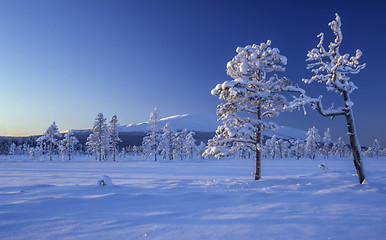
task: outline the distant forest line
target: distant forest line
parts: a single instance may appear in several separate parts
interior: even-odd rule
[[[36,139],[43,135],[34,135],[36,136],[18,137],[0,136],[0,154],[8,154],[9,147],[13,142],[17,145],[21,145],[25,143],[31,147],[37,147]],[[143,138],[147,134],[144,132],[119,132],[119,137],[123,141],[119,143],[119,149],[130,146],[141,146]],[[213,138],[216,132],[195,132],[194,137],[196,141],[196,144],[200,144],[202,140],[202,142],[207,143],[209,139]],[[75,136],[82,145],[84,151],[86,147],[87,138],[90,134],[92,130],[84,130],[80,131],[74,131]]]

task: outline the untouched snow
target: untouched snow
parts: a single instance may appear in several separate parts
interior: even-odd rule
[[[367,179],[365,185],[358,185],[351,159],[314,160],[306,159],[264,159],[262,163],[262,179],[258,182],[253,180],[254,161],[243,159],[168,161],[154,162],[150,160],[129,160],[114,162],[97,162],[84,158],[69,162],[56,159],[52,162],[41,162],[24,159],[0,157],[0,239],[271,239],[385,239],[386,231],[386,158],[378,159],[365,159]],[[96,186],[96,180],[107,174],[113,180],[114,185]],[[327,171],[320,169],[321,162],[326,164]]]

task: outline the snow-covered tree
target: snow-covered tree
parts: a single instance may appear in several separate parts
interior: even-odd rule
[[[283,141],[282,139],[278,139],[277,141],[276,139],[275,146],[275,151],[276,155],[280,157],[282,160],[283,156]]]
[[[344,142],[342,137],[339,137],[336,143],[335,142],[332,148],[332,152],[337,156],[341,157],[345,156],[345,146],[346,146],[345,142]]]
[[[324,35],[322,32],[317,36],[321,39],[317,46],[317,47],[308,52],[308,57],[307,61],[315,61],[309,64],[307,68],[312,70],[315,75],[308,79],[303,79],[304,82],[309,83],[315,82],[325,83],[327,86],[327,90],[334,91],[343,96],[344,107],[332,108],[327,110],[323,109],[322,102],[322,95],[317,99],[311,99],[310,102],[319,112],[322,116],[333,117],[340,115],[342,115],[346,117],[349,138],[355,165],[360,184],[364,182],[365,176],[362,166],[361,151],[361,147],[357,135],[354,118],[353,109],[353,102],[351,101],[350,94],[357,88],[354,83],[350,81],[349,74],[356,74],[365,68],[365,64],[359,64],[358,59],[361,57],[362,53],[358,48],[354,57],[347,54],[340,55],[340,49],[343,38],[341,27],[341,21],[339,16],[337,13],[335,20],[329,23],[329,25],[333,31],[336,37],[334,41],[329,44],[328,50],[324,48],[323,44],[324,40]]]
[[[156,107],[150,114],[149,123],[149,127],[147,131],[147,135],[143,138],[143,142],[142,144],[145,154],[154,156],[154,160],[157,161],[157,156],[160,150],[161,129],[160,128],[160,115]]]
[[[275,149],[276,137],[275,135],[268,139],[266,141],[264,147],[264,156],[267,158],[275,158]]]
[[[175,133],[174,131],[170,126],[168,122],[164,127],[163,129],[163,133],[162,133],[160,146],[163,157],[164,158],[168,157],[169,160],[173,160],[174,143]]]
[[[110,138],[108,130],[106,123],[106,118],[104,118],[103,114],[99,113],[96,118],[93,125],[92,132],[87,139],[87,145],[93,150],[96,157],[100,162],[102,158],[105,159],[107,158],[107,151],[109,150],[110,146]]]
[[[201,158],[203,157],[203,153],[204,153],[207,147],[205,143],[202,141],[201,141],[200,145],[197,147],[198,155],[202,157]]]
[[[208,146],[208,152],[223,155],[228,155],[228,151],[222,152],[227,148],[236,144],[243,145],[255,153],[256,165],[255,180],[260,179],[260,163],[262,147],[261,141],[262,137],[262,131],[265,129],[274,129],[276,125],[271,122],[264,121],[262,117],[273,117],[278,115],[280,111],[286,110],[287,99],[281,94],[284,92],[294,92],[302,94],[305,92],[302,89],[292,86],[290,81],[285,78],[279,78],[275,75],[269,78],[267,77],[267,73],[278,71],[284,71],[287,60],[285,56],[281,55],[279,49],[270,47],[272,41],[268,41],[259,45],[249,45],[245,47],[238,47],[236,50],[237,54],[227,65],[227,73],[233,80],[219,84],[211,91],[212,95],[216,95],[222,100],[227,101],[217,106],[217,114],[223,125],[217,129],[215,138]]]
[[[331,136],[330,130],[328,127],[326,131],[324,134],[323,140],[323,144],[322,153],[324,157],[328,159],[329,157],[330,148]]]
[[[118,129],[119,124],[118,123],[117,116],[115,115],[111,118],[109,129],[110,138],[111,148],[113,155],[113,161],[115,161],[115,158],[118,145],[119,142],[121,142],[123,141],[119,138]]]
[[[49,143],[49,151],[50,161],[52,161],[52,157],[53,147],[57,144],[57,140],[56,137],[60,136],[60,134],[58,130],[58,128],[55,123],[54,121],[53,124],[49,126],[44,134],[42,139]]]
[[[372,147],[373,147],[375,155],[377,158],[378,159],[380,155],[381,148],[380,146],[380,142],[376,139],[375,139]]]
[[[195,132],[190,132],[186,135],[185,142],[185,146],[184,146],[186,154],[189,158],[193,158],[194,157],[197,150],[197,145],[195,144],[196,140],[195,141],[194,136]]]
[[[87,138],[86,147],[87,145],[87,152],[88,152],[94,155],[95,156],[95,160],[99,159],[98,158],[98,152],[96,136],[95,136],[92,131],[91,133]]]
[[[311,127],[306,134],[307,135],[305,149],[308,156],[309,157],[313,159],[315,159],[316,154],[318,150],[318,142],[320,137],[318,133],[318,129],[315,128],[315,126]]]
[[[292,156],[296,157],[298,160],[302,157],[304,156],[304,145],[302,140],[297,139],[293,139],[290,141],[292,145],[291,149],[292,155]]]
[[[177,159],[184,160],[182,159],[186,158],[186,147],[185,149],[186,141],[186,137],[188,133],[186,129],[184,129],[180,131],[175,133],[175,145],[173,155],[174,153],[174,158]]]
[[[15,155],[16,148],[16,144],[14,142],[12,143],[11,143],[8,149],[8,155]]]
[[[64,154],[67,154],[68,158],[68,160],[71,160],[71,153],[73,153],[75,148],[75,145],[79,143],[78,139],[75,136],[72,130],[70,130],[64,135],[64,139],[60,141],[62,148],[59,150],[63,151]]]
[[[282,146],[282,153],[283,157],[287,158],[288,156],[289,158],[290,145],[289,141],[283,141]]]

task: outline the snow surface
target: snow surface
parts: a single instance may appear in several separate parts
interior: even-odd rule
[[[314,160],[306,159],[262,159],[262,179],[258,182],[253,180],[254,161],[249,159],[197,160],[182,161],[120,160],[116,162],[97,162],[85,157],[69,161],[58,160],[41,162],[18,158],[0,158],[0,239],[266,239],[386,239],[386,158],[376,159],[365,159],[367,179],[365,185],[359,185],[355,176],[353,162],[349,159]],[[108,175],[113,179],[114,185],[101,187],[94,184],[102,175]],[[326,171],[319,169],[322,162],[328,167]]]

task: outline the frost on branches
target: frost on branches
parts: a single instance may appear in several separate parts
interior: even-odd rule
[[[328,24],[337,38],[329,44],[328,50],[324,48],[324,34],[322,33],[318,35],[320,41],[316,47],[307,53],[308,58],[307,61],[313,61],[313,63],[308,64],[308,68],[315,74],[309,79],[303,79],[304,82],[309,83],[315,82],[325,83],[328,90],[337,92],[343,96],[344,106],[337,108],[332,108],[327,110],[323,109],[321,101],[322,99],[322,95],[317,99],[310,99],[308,100],[311,105],[318,110],[321,115],[332,117],[342,115],[346,117],[350,142],[355,165],[360,183],[363,183],[365,177],[362,166],[361,153],[361,147],[357,135],[352,107],[353,107],[353,103],[350,98],[350,94],[357,88],[354,83],[350,81],[349,74],[358,74],[365,66],[365,64],[359,64],[359,59],[363,53],[358,49],[355,55],[350,57],[349,53],[341,55],[339,51],[343,38],[341,27],[341,21],[339,15],[336,13],[336,19]]]
[[[292,92],[304,94],[304,90],[293,86],[289,80],[285,78],[279,78],[275,75],[269,78],[267,77],[267,73],[284,71],[287,60],[285,56],[281,55],[279,49],[270,47],[271,43],[268,39],[268,41],[259,45],[249,45],[245,47],[238,47],[236,50],[237,54],[227,65],[227,73],[233,80],[224,82],[218,85],[211,91],[212,95],[217,96],[226,102],[217,106],[217,114],[223,125],[219,126],[216,132],[216,136],[208,142],[208,147],[203,156],[214,156],[218,158],[228,156],[231,152],[238,151],[246,148],[255,153],[256,159],[256,165],[255,180],[260,179],[261,138],[261,134],[264,129],[274,129],[276,125],[272,122],[265,121],[262,117],[273,117],[278,115],[280,111],[288,110],[286,107],[288,102],[282,92]]]

